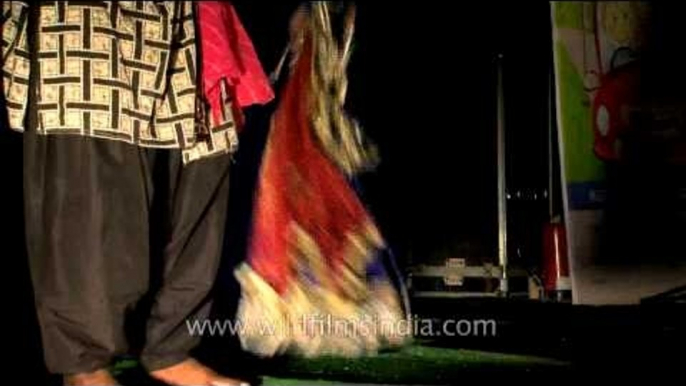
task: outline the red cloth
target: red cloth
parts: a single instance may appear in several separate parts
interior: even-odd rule
[[[233,96],[239,109],[254,104],[264,104],[274,99],[274,93],[254,49],[252,42],[239,19],[237,14],[230,2],[218,1],[198,1],[198,20],[200,27],[200,38],[201,42],[203,91],[218,122],[221,109],[221,81],[225,78],[233,92]]]
[[[277,109],[274,114],[259,177],[254,213],[253,225],[248,254],[248,261],[252,268],[279,293],[284,293],[293,277],[294,256],[288,255],[293,242],[292,225],[296,223],[315,241],[328,268],[325,273],[334,278],[345,257],[350,242],[348,238],[349,232],[361,232],[372,220],[344,175],[323,152],[314,135],[308,114],[311,101],[310,86],[312,63],[311,47],[308,40],[285,86]]]

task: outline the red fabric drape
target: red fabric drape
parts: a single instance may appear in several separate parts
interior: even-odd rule
[[[325,274],[333,278],[345,257],[346,247],[351,241],[346,237],[352,232],[361,232],[371,220],[366,210],[342,173],[324,154],[314,136],[308,114],[311,96],[310,85],[312,66],[312,52],[307,38],[305,44],[286,84],[278,107],[273,117],[271,131],[268,139],[258,184],[251,241],[249,247],[249,263],[256,272],[280,293],[284,292],[293,276],[293,257],[289,252],[289,243],[293,243],[292,224],[297,223],[316,243],[328,267]]]
[[[221,82],[224,78],[232,90],[234,99],[239,109],[254,104],[264,104],[274,99],[274,93],[261,65],[252,43],[237,14],[230,2],[216,1],[197,1],[202,59],[202,79],[204,92],[217,122],[221,109]]]

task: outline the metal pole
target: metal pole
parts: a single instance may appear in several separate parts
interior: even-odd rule
[[[503,86],[503,55],[499,54],[497,60],[497,166],[498,170],[497,175],[498,182],[497,186],[498,192],[498,255],[499,263],[502,268],[502,273],[500,283],[500,290],[503,295],[507,295],[508,291],[508,276],[507,237],[507,203],[506,180],[505,134],[505,116]]]

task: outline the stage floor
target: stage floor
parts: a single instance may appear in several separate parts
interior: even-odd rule
[[[442,348],[414,345],[397,352],[384,353],[377,356],[355,359],[330,358],[304,359],[293,359],[285,361],[281,370],[264,379],[264,384],[268,386],[313,385],[361,385],[365,384],[384,385],[451,385],[467,378],[479,378],[498,375],[549,374],[562,374],[571,371],[570,362],[539,357],[471,350]],[[337,383],[332,381],[345,382],[351,383]]]
[[[281,359],[264,366],[264,370],[259,379],[264,386],[327,385],[345,386],[378,385],[451,385],[466,379],[488,379],[494,377],[525,375],[560,375],[571,372],[570,362],[539,357],[472,350],[431,347],[419,345],[412,345],[398,351],[383,353],[375,356],[352,359],[327,357],[312,359]],[[125,360],[114,366],[119,380],[125,385],[158,386],[162,385],[147,378],[134,360]]]

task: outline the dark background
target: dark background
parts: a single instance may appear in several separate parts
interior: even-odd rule
[[[355,45],[350,66],[349,109],[362,123],[365,131],[379,146],[382,161],[375,173],[361,177],[366,200],[400,259],[405,261],[415,252],[430,257],[447,249],[451,251],[467,243],[478,254],[494,256],[496,243],[496,58],[499,53],[504,55],[504,74],[507,103],[508,155],[508,186],[513,190],[524,188],[541,190],[547,187],[547,105],[551,39],[549,5],[543,1],[530,4],[471,4],[457,7],[436,4],[429,6],[395,6],[359,3]],[[266,70],[273,71],[286,43],[288,18],[298,2],[281,2],[266,7],[258,2],[237,2],[236,7],[253,39]],[[238,159],[238,168],[252,163],[256,159],[247,153],[259,152],[261,139],[246,133]],[[533,216],[542,215],[540,205]],[[263,126],[253,119],[253,126]]]

